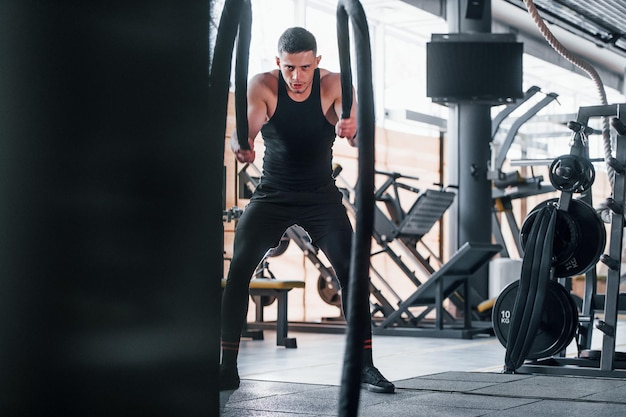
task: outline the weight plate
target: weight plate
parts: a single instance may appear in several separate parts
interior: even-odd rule
[[[271,279],[275,279],[274,275],[269,269],[269,265],[265,257],[259,264],[252,279],[258,278]],[[250,296],[254,303],[258,305],[260,301],[262,307],[266,307],[272,304],[276,299],[276,297],[272,295],[270,296],[262,295],[264,296]]]
[[[549,169],[549,177],[550,181],[555,188],[562,191],[580,193],[589,189],[592,185],[595,179],[595,168],[589,159],[574,155],[569,154],[558,157],[554,159]]]
[[[330,305],[336,306],[341,308],[341,291],[339,282],[334,274],[325,278],[322,274],[319,276],[317,285],[318,293],[323,301]]]
[[[276,299],[276,297],[272,295],[273,296],[268,296],[265,295],[261,296],[250,296],[254,303],[257,304],[260,299],[261,305],[262,307],[266,307],[272,304]]]
[[[526,359],[536,359],[549,357],[554,355],[566,348],[574,338],[578,324],[578,313],[575,303],[563,286],[554,281],[548,281],[543,309],[537,332]],[[510,328],[511,317],[519,287],[519,279],[505,287],[497,298],[494,306],[492,320],[495,333],[500,343],[506,348],[509,332],[514,330]]]
[[[555,278],[565,278],[584,273],[597,263],[604,249],[606,242],[606,231],[602,222],[594,208],[580,200],[571,200],[568,211],[558,210],[553,247],[553,264]],[[558,203],[558,197],[542,202],[533,209],[523,222],[520,233],[520,239],[523,250],[525,248],[530,232],[538,211],[546,205]]]

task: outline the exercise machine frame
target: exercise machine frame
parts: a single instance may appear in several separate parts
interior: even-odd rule
[[[491,323],[472,320],[474,313],[471,308],[472,290],[467,280],[503,248],[499,245],[467,242],[444,264],[421,239],[440,220],[457,194],[438,184],[440,188],[421,191],[417,188],[397,181],[401,178],[418,179],[393,172],[376,171],[387,178],[375,193],[375,198],[387,208],[387,216],[377,203],[375,207],[373,238],[381,249],[372,253],[372,257],[382,254],[386,254],[416,287],[415,291],[404,299],[391,289],[391,285],[371,266],[372,271],[397,299],[397,308],[382,310],[382,317],[373,317],[374,334],[456,338],[470,338],[481,333],[492,333]],[[421,281],[391,246],[390,242],[395,242],[421,268],[426,277]],[[405,213],[400,201],[399,188],[418,195],[411,206]],[[432,257],[436,258],[440,265],[437,270],[431,266],[429,260],[416,249],[420,242]],[[349,185],[345,181],[344,204],[352,214],[356,211],[351,201]],[[460,320],[443,303],[448,299],[453,306],[463,312]],[[420,308],[419,312],[412,312],[411,308]]]
[[[522,178],[518,172],[504,173],[502,169],[508,153],[520,128],[525,123],[559,96],[555,93],[547,93],[544,97],[534,104],[513,122],[507,132],[502,143],[497,149],[493,149],[488,178],[493,180],[495,185],[492,192],[493,205],[492,230],[495,241],[500,244],[503,248],[500,254],[503,257],[511,257],[506,244],[498,214],[503,213],[509,226],[517,253],[521,256],[523,252],[519,237],[520,230],[513,212],[512,201],[554,191],[554,187],[549,184],[543,184],[543,177],[533,175],[529,178]],[[500,129],[502,122],[516,110],[529,101],[532,97],[541,92],[540,87],[532,86],[525,93],[522,99],[508,105],[492,119],[492,147],[496,135]],[[513,177],[512,182],[509,177]]]

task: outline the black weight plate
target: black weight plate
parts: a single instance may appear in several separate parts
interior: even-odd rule
[[[553,259],[552,264],[556,267],[567,264],[575,255],[580,239],[580,231],[578,225],[570,215],[564,211],[558,210],[553,243]],[[523,222],[520,235],[521,239],[522,248],[526,249],[527,241],[538,212],[548,204],[542,203],[532,210]]]
[[[336,306],[341,308],[341,291],[339,282],[337,278],[333,275],[326,277],[320,275],[318,279],[317,287],[318,293],[323,301],[330,305]]]
[[[250,297],[256,305],[260,302],[262,307],[266,307],[274,303],[276,299],[276,296],[271,295],[253,296],[251,295]],[[255,276],[256,278],[275,279],[271,273],[270,272],[271,277],[266,277],[262,274],[261,276]]]
[[[554,159],[549,169],[549,180],[556,189],[563,191],[580,193],[590,188],[594,181],[595,177],[595,170],[592,163],[586,158],[574,155],[568,154]]]
[[[572,299],[563,286],[554,281],[548,281],[543,310],[535,339],[525,359],[536,359],[549,357],[554,355],[566,348],[574,338],[578,322],[578,312]],[[497,298],[494,306],[492,319],[495,334],[502,345],[506,347],[510,329],[511,316],[519,287],[519,281],[515,281],[504,288]]]
[[[255,304],[257,304],[259,300],[260,302],[262,307],[266,307],[272,304],[276,300],[276,296],[268,296],[264,295],[262,296],[251,296],[251,298]]]
[[[267,263],[264,259],[259,265],[257,269],[253,278],[275,279],[274,275],[271,272]],[[276,299],[276,297],[272,295],[270,296],[265,295],[261,296],[250,296],[255,304],[259,304],[259,301],[262,307],[266,307],[272,304]],[[267,272],[269,276],[265,276]]]
[[[554,259],[553,264],[555,278],[565,278],[584,273],[597,263],[605,247],[606,241],[606,232],[604,225],[593,207],[580,200],[571,200],[567,212],[561,210],[557,211],[557,220],[553,248]],[[525,248],[530,232],[538,211],[546,205],[558,203],[558,198],[553,198],[545,201],[536,206],[525,219],[521,227],[520,238],[522,248]]]

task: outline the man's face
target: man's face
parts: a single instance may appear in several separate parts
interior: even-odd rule
[[[290,91],[295,94],[302,94],[307,93],[311,87],[314,73],[321,59],[321,55],[316,57],[312,51],[307,51],[290,54],[284,52],[278,57],[276,57],[276,62]]]

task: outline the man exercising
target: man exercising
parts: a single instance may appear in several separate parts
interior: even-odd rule
[[[350,118],[341,118],[341,88],[340,75],[317,67],[322,57],[317,55],[316,39],[311,33],[299,26],[285,30],[278,42],[277,69],[254,76],[248,85],[248,103],[249,149],[241,149],[234,133],[231,145],[238,161],[250,163],[255,159],[254,140],[260,130],[265,144],[262,178],[237,225],[233,247],[234,251],[223,296],[222,315],[222,362],[220,368],[220,390],[238,389],[240,382],[237,365],[240,337],[247,315],[249,282],[258,264],[269,249],[276,246],[287,228],[297,223],[307,231],[315,245],[322,250],[330,262],[341,285],[343,308],[347,313],[349,270],[353,230],[342,202],[342,196],[332,177],[332,147],[336,136],[346,138],[351,146],[356,146],[356,109],[354,98]],[[372,355],[371,326],[367,326],[367,331],[363,336],[363,360],[362,383],[369,391],[392,394],[396,388],[373,365]],[[370,313],[362,319],[371,323]]]

